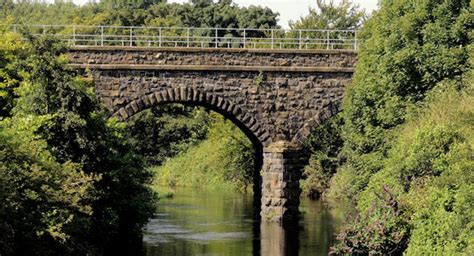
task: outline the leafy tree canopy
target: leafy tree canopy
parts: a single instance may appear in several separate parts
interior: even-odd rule
[[[309,8],[309,15],[302,17],[296,21],[290,21],[289,25],[291,29],[358,29],[367,17],[365,11],[360,9],[359,5],[355,4],[350,0],[342,0],[339,4],[335,4],[333,0],[325,1],[327,0],[316,0],[317,8]]]

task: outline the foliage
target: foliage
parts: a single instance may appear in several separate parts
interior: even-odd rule
[[[185,151],[190,147],[205,139],[209,128],[211,119],[205,111],[199,108],[189,107],[178,104],[162,105],[139,113],[131,118],[127,124],[127,135],[133,147],[138,153],[146,158],[148,165],[161,165],[163,161]]]
[[[96,252],[107,253],[112,249],[117,248],[117,243],[126,246],[131,237],[138,237],[141,233],[141,228],[154,212],[153,199],[154,195],[145,184],[149,182],[152,176],[144,167],[142,159],[137,156],[124,136],[124,126],[112,120],[107,122],[107,116],[95,98],[89,84],[65,66],[66,58],[62,55],[67,48],[46,38],[30,38],[31,44],[26,58],[19,60],[17,74],[21,79],[19,87],[14,89],[18,96],[12,112],[14,120],[24,120],[24,126],[33,125],[35,137],[46,142],[43,146],[51,153],[50,161],[60,167],[49,167],[53,170],[63,168],[73,179],[79,170],[92,177],[101,177],[93,184],[94,192],[85,203],[90,207],[90,216],[82,218],[79,226],[68,226],[67,232],[61,234],[60,226],[54,230],[65,240],[64,244],[72,243],[71,248],[63,252],[68,254],[82,250],[92,253]],[[45,220],[57,225],[67,224],[77,217],[76,211],[69,214],[67,220],[62,220],[62,213],[53,206],[49,206],[54,213],[50,214],[48,210],[42,209],[47,216],[43,216]],[[33,250],[29,254],[41,251],[56,253],[62,250],[63,245],[41,248],[40,241],[30,239],[31,244],[40,247],[26,246],[24,250]],[[71,200],[76,201],[65,183],[64,187],[52,187],[56,190],[64,189],[54,193],[61,193]],[[46,180],[37,180],[33,185],[46,189],[48,183],[47,176],[43,175]],[[57,180],[68,180],[58,175]],[[35,163],[31,162],[31,168],[35,170]],[[29,171],[27,164],[24,171]],[[36,145],[32,139],[31,146]],[[13,242],[21,244],[20,240]],[[56,211],[58,215],[56,222]]]
[[[180,154],[174,158],[168,160],[160,167],[154,168],[155,174],[155,182],[162,185],[173,186],[214,187],[230,187],[236,189],[245,189],[253,183],[255,158],[254,160],[255,155],[253,146],[246,136],[234,125],[228,121],[223,120],[218,114],[212,114],[213,121],[209,133],[208,138],[196,146],[192,147],[187,151]]]
[[[465,255],[472,254],[472,217],[473,205],[468,191],[472,191],[472,168],[473,126],[472,67],[472,7],[468,1],[451,1],[437,0],[411,1],[381,1],[381,8],[366,23],[360,35],[361,41],[358,63],[352,86],[346,91],[342,114],[344,121],[342,132],[344,143],[341,153],[346,162],[340,167],[331,181],[330,198],[349,199],[357,205],[358,217],[349,220],[339,236],[340,240],[334,249],[334,253],[387,254],[406,253],[410,255],[428,254]],[[387,211],[379,196],[389,190],[399,211]],[[379,235],[370,233],[373,223],[377,223]],[[367,230],[371,235],[365,237]]]
[[[76,10],[77,6],[71,1],[55,1],[54,4],[48,4],[47,2],[34,0],[22,0],[18,1],[10,0],[3,0],[0,4],[0,17],[3,21],[7,18],[12,19],[10,23],[19,24],[68,24],[77,16]]]
[[[99,176],[88,175],[83,172],[80,165],[70,162],[58,163],[48,150],[46,142],[34,134],[38,125],[42,122],[41,118],[31,116],[24,118],[17,118],[0,121],[0,202],[0,255],[25,255],[33,253],[40,255],[49,255],[58,250],[64,254],[73,252],[84,253],[77,249],[85,245],[71,236],[71,229],[77,229],[81,222],[92,215],[92,207],[90,202],[93,198],[93,187]]]
[[[381,193],[376,195],[377,199],[372,204],[370,208],[362,214],[356,216],[354,220],[341,231],[337,238],[340,242],[333,247],[330,254],[342,255],[340,254],[351,255],[401,255],[407,247],[409,234],[409,225],[398,200],[387,187],[383,187]]]
[[[410,255],[426,254],[469,255],[474,251],[471,245],[473,234],[472,227],[474,223],[472,214],[474,207],[471,192],[474,188],[472,169],[474,165],[474,136],[471,132],[474,128],[474,90],[472,77],[464,80],[465,90],[457,91],[458,84],[448,82],[440,83],[433,92],[429,93],[427,106],[413,111],[409,121],[402,126],[393,145],[384,161],[384,168],[370,178],[368,185],[360,195],[358,203],[359,215],[348,223],[339,236],[340,242],[334,250],[338,253],[347,253],[353,250],[363,254],[385,254],[392,250],[400,252],[408,246],[406,253]],[[385,231],[393,220],[397,222],[396,229],[384,234],[383,238],[392,242],[383,247],[373,243],[365,237],[361,237],[370,221],[376,221],[382,225]],[[392,196],[396,201],[401,214],[387,213],[382,206],[373,207],[380,201],[380,195],[386,190],[390,190]],[[398,240],[392,237],[403,238]]]
[[[327,1],[323,0],[316,0],[316,10],[310,7],[308,15],[299,19],[301,20],[294,21],[290,21],[289,25],[291,29],[319,29],[323,28],[328,29],[359,29],[366,18],[365,10],[360,10],[359,5],[355,4],[350,0],[343,0],[336,6],[332,0]]]
[[[52,4],[31,0],[27,0],[16,2],[9,0],[0,5],[3,11],[0,15],[0,19],[4,20],[9,17],[13,18],[13,23],[22,24],[73,24],[96,25],[141,26],[172,26],[191,27],[250,28],[276,28],[278,13],[274,13],[271,9],[259,6],[239,7],[230,0],[212,1],[191,1],[187,3],[180,4],[157,0],[138,0],[134,1],[120,0],[108,0],[97,3],[91,2],[82,6],[77,6],[68,1],[56,1]],[[220,36],[224,36],[228,32],[224,30],[219,30]],[[251,36],[262,36],[259,32],[254,31]],[[232,36],[242,36],[234,31]]]
[[[424,254],[453,255],[472,255],[474,252],[473,242],[474,234],[473,230],[474,222],[473,223],[474,216],[473,212],[474,206],[473,190],[474,178],[472,171],[474,168],[474,155],[473,146],[463,145],[457,145],[447,154],[441,159],[445,162],[441,168],[445,169],[445,173],[429,182],[426,187],[418,188],[413,189],[411,193],[413,207],[415,211],[412,218],[413,228],[412,234],[407,251],[408,255]]]
[[[330,181],[341,161],[339,154],[343,144],[340,132],[341,132],[342,120],[339,114],[316,128],[312,133],[305,146],[306,150],[311,154],[308,165],[304,167],[303,178],[301,182],[303,193],[312,198],[318,198],[323,195],[329,187]]]
[[[410,123],[406,126],[406,130],[412,130],[414,125],[417,131],[424,132],[437,130],[441,128],[445,130],[444,135],[436,137],[444,138],[446,142],[445,146],[439,146],[443,151],[436,156],[431,157],[430,165],[426,167],[426,161],[420,161],[419,166],[431,171],[420,174],[417,167],[414,171],[419,176],[412,181],[406,196],[412,212],[411,220],[413,228],[409,246],[407,250],[408,255],[421,253],[426,254],[469,255],[473,253],[472,241],[474,233],[472,228],[474,224],[473,217],[474,202],[472,192],[474,188],[474,177],[472,172],[474,165],[474,136],[471,132],[474,128],[474,91],[472,75],[467,81],[468,87],[465,91],[457,92],[451,88],[435,94],[433,101],[429,104],[429,111],[420,113],[423,117],[420,121]],[[426,140],[420,151],[433,152],[433,141]],[[454,140],[445,137],[449,132]],[[440,128],[433,129],[433,125]],[[405,171],[401,170],[403,176]],[[451,106],[447,110],[446,106]]]
[[[307,153],[311,154],[308,165],[304,168],[303,179],[301,185],[304,194],[313,198],[317,198],[326,193],[330,185],[332,176],[336,173],[336,169],[340,166],[343,160],[340,153],[343,143],[341,129],[343,122],[342,116],[339,115],[329,120],[316,128],[309,139],[306,146]],[[354,4],[350,1],[342,1],[339,5],[335,5],[333,1],[328,2],[317,0],[317,9],[310,9],[310,15],[301,18],[299,21],[289,23],[292,29],[309,29],[320,28],[343,29],[354,29],[359,28],[366,18],[365,12],[359,9],[359,6]],[[332,195],[336,194],[333,190]]]
[[[12,33],[5,31],[0,31],[0,118],[10,116],[11,109],[13,108],[15,96],[14,89],[18,87],[20,78],[17,72],[18,59],[24,59],[27,52],[27,48],[25,44],[21,42],[18,34]]]
[[[149,6],[154,4],[158,4],[167,1],[159,0],[103,0],[99,2],[100,5],[110,9],[117,8],[145,8]]]
[[[351,169],[356,176],[361,177],[360,181],[353,184],[358,187],[349,190],[357,193],[344,195],[351,199],[356,199],[359,193],[366,185],[372,174],[377,172],[383,168],[383,160],[386,156],[398,126],[404,123],[407,117],[407,110],[414,107],[425,98],[426,94],[440,81],[451,79],[456,83],[465,71],[469,69],[468,56],[468,46],[473,42],[470,33],[473,23],[469,18],[472,13],[468,1],[427,0],[418,2],[398,0],[382,2],[381,9],[368,20],[360,34],[361,42],[357,66],[352,86],[347,89],[343,105],[344,124],[342,133],[344,141],[343,153],[347,161],[344,168]]]

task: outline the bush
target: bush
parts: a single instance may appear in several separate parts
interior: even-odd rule
[[[304,167],[303,180],[301,180],[301,185],[303,193],[308,196],[314,198],[318,198],[325,194],[326,190],[329,188],[330,180],[336,171],[336,169],[342,161],[340,158],[339,154],[343,144],[341,136],[341,131],[342,121],[341,117],[337,115],[316,128],[312,133],[308,141],[305,146],[307,153],[311,154],[308,165]]]
[[[34,126],[33,139],[25,143],[34,147],[36,139],[46,142],[42,145],[49,153],[49,167],[38,169],[34,161],[27,163],[16,160],[26,165],[19,169],[14,165],[7,166],[4,171],[11,173],[13,178],[18,178],[31,172],[40,177],[31,184],[36,189],[47,190],[50,182],[65,182],[69,177],[78,179],[81,169],[87,177],[101,177],[93,185],[94,193],[83,202],[75,198],[66,184],[62,188],[59,183],[52,186],[51,192],[41,199],[45,207],[39,210],[45,214],[40,219],[53,225],[49,232],[56,232],[64,239],[63,243],[72,247],[65,250],[62,244],[42,248],[42,241],[30,239],[30,245],[19,248],[29,254],[45,251],[45,254],[108,253],[118,248],[117,244],[129,248],[131,238],[140,237],[142,228],[154,212],[154,193],[145,185],[150,182],[152,175],[144,167],[142,159],[138,157],[124,136],[123,125],[113,120],[107,121],[107,115],[93,95],[91,85],[66,68],[66,59],[62,54],[67,50],[64,46],[46,38],[29,38],[30,42],[27,59],[18,59],[18,75],[21,79],[19,85],[15,90],[18,96],[12,112],[14,121],[23,120],[23,127]],[[89,216],[73,212],[64,217],[61,212],[63,207],[69,207],[63,202],[52,203],[60,199],[76,204],[86,204],[89,208]],[[18,215],[15,221],[35,224],[37,216],[27,216],[22,219]],[[75,220],[77,216],[81,217],[78,225],[65,225],[64,233],[60,230],[61,226]],[[21,194],[11,200],[21,205],[22,189],[12,192]],[[14,240],[14,252],[22,242],[22,240]],[[68,176],[60,177],[63,173],[55,170],[63,167]],[[31,203],[28,207],[35,207],[35,201]],[[42,174],[43,169],[52,173]],[[55,199],[60,193],[64,198]],[[30,196],[36,197],[34,193]]]
[[[383,1],[380,8],[365,24],[360,34],[360,47],[357,66],[352,85],[346,90],[343,105],[344,125],[342,131],[344,142],[342,153],[347,161],[344,167],[354,169],[353,173],[363,178],[357,190],[362,191],[369,181],[370,176],[383,168],[383,161],[391,147],[397,133],[396,128],[404,123],[409,109],[415,108],[440,81],[449,80],[459,84],[463,73],[470,69],[469,56],[469,47],[472,43],[472,8],[469,1],[463,0],[450,1],[446,0],[435,0],[413,1],[398,0],[394,1]],[[344,195],[357,200],[359,192]]]
[[[408,248],[406,252],[409,255],[426,254],[435,255],[472,255],[474,252],[474,228],[474,196],[472,192],[474,189],[474,152],[473,147],[466,144],[456,145],[447,155],[445,155],[441,160],[444,166],[441,168],[446,171],[440,176],[435,178],[424,187],[414,189],[410,194],[412,206],[414,213],[411,220],[413,227],[412,234]]]
[[[391,251],[400,252],[400,248],[405,248],[408,255],[430,254],[457,255],[469,255],[473,253],[472,241],[473,233],[472,228],[474,224],[473,218],[474,200],[471,192],[474,188],[474,176],[472,172],[474,165],[474,134],[474,90],[472,79],[469,75],[464,82],[464,90],[459,92],[454,84],[442,82],[428,96],[428,101],[425,107],[414,110],[408,122],[401,126],[393,146],[384,162],[384,168],[370,177],[367,187],[360,194],[358,205],[359,216],[348,223],[339,236],[340,242],[335,248],[335,252],[342,253],[357,252],[379,254],[385,254]],[[365,229],[376,222],[389,232],[378,238],[384,241],[382,247],[372,239],[373,234],[368,237],[364,236]],[[381,205],[380,199],[385,190],[390,191],[391,196],[395,199],[401,214],[385,210],[386,206]],[[343,182],[347,183],[351,178],[348,174]],[[400,240],[400,233],[407,237]],[[409,239],[408,245],[404,239]],[[397,222],[396,226],[390,225]]]
[[[350,220],[350,224],[345,226],[338,236],[339,243],[332,248],[330,254],[361,255],[401,255],[407,247],[410,231],[409,223],[402,206],[400,206],[399,200],[391,192],[387,187],[383,187],[380,194],[376,194],[378,200],[374,200],[370,208]]]
[[[31,117],[27,118],[6,119],[0,122],[0,202],[0,255],[23,255],[34,254],[38,255],[67,254],[93,252],[95,248],[91,247],[87,242],[76,238],[71,230],[83,230],[82,223],[93,215],[91,202],[95,197],[94,186],[99,177],[89,174],[85,174],[81,169],[81,165],[70,162],[58,163],[48,150],[46,142],[34,135],[38,124],[41,120]]]
[[[211,126],[207,139],[172,158],[165,162],[162,166],[153,168],[155,175],[155,182],[162,185],[175,186],[208,187],[208,188],[229,187],[240,190],[246,190],[249,185],[253,184],[254,173],[255,169],[255,150],[251,142],[241,130],[229,121],[225,120],[218,114],[211,114],[212,119]]]

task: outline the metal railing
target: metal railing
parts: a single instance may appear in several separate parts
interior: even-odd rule
[[[74,46],[118,46],[141,47],[188,47],[211,48],[238,48],[253,49],[257,48],[276,49],[357,49],[357,32],[353,30],[323,30],[301,29],[297,30],[271,29],[229,28],[191,28],[177,27],[146,27],[124,26],[94,26],[72,25],[9,25],[10,29],[15,32],[25,30],[34,35],[40,35],[53,37]]]

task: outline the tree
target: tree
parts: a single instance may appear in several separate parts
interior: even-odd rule
[[[35,134],[46,142],[48,150],[59,164],[76,163],[88,175],[101,178],[94,185],[95,197],[87,201],[91,208],[92,213],[79,228],[70,229],[68,234],[104,254],[118,248],[117,243],[127,248],[130,243],[130,238],[140,237],[142,228],[154,212],[154,195],[146,185],[151,181],[151,173],[144,168],[144,163],[125,138],[124,125],[112,120],[107,121],[107,115],[93,94],[91,85],[84,79],[76,76],[76,73],[66,68],[65,46],[46,38],[29,38],[31,45],[31,52],[21,63],[22,83],[18,89],[19,97],[13,111],[13,117],[39,120]]]
[[[366,23],[360,34],[360,47],[357,66],[352,85],[346,90],[343,105],[344,126],[343,131],[344,146],[343,151],[347,159],[346,170],[353,173],[355,180],[346,187],[346,191],[360,191],[367,183],[371,175],[379,171],[383,166],[383,160],[391,146],[395,128],[405,122],[408,109],[423,101],[426,95],[438,82],[448,79],[459,81],[463,73],[470,68],[468,47],[472,42],[472,34],[473,22],[471,18],[472,8],[466,0],[449,1],[445,0],[428,0],[420,2],[399,0],[395,1],[383,1],[381,7]],[[357,198],[357,192],[347,196],[353,199]]]
[[[355,4],[350,0],[343,0],[337,5],[335,5],[333,0],[326,1],[324,0],[316,0],[317,9],[309,8],[309,15],[302,17],[297,21],[290,21],[289,25],[292,30],[299,29],[356,29],[360,28],[366,18],[365,11],[360,9],[359,5]]]
[[[147,8],[152,5],[161,3],[167,1],[161,0],[103,0],[98,3],[108,9],[123,8]]]
[[[19,85],[20,79],[19,75],[17,71],[17,67],[19,60],[25,58],[27,51],[26,44],[22,43],[19,35],[6,31],[8,28],[8,24],[0,33],[0,118],[11,116],[11,109],[13,108],[15,96],[14,91]]]
[[[47,149],[47,143],[34,134],[42,120],[34,117],[16,117],[0,121],[0,202],[0,255],[25,255],[34,254],[38,255],[65,254],[83,254],[94,251],[85,241],[73,236],[71,230],[84,230],[84,222],[92,216],[92,206],[90,202],[94,197],[94,185],[98,177],[84,173],[81,169],[81,165],[70,162],[58,163],[54,157]]]
[[[343,144],[341,125],[345,122],[340,114],[315,129],[307,143],[307,147],[308,153],[312,155],[309,160],[309,165],[305,167],[303,175],[305,180],[302,183],[303,192],[307,195],[314,198],[318,198],[326,192],[330,184],[330,180],[336,171],[337,167],[343,162],[343,158],[340,154]],[[291,29],[356,29],[360,27],[365,20],[366,16],[364,11],[359,9],[359,5],[355,5],[350,1],[346,0],[342,1],[339,5],[335,5],[333,1],[327,3],[321,0],[317,0],[317,9],[310,8],[310,14],[295,22],[290,22]],[[326,38],[325,34],[316,34],[312,36]],[[292,33],[294,38],[298,37],[297,33]],[[306,34],[312,32],[305,32]]]
[[[472,130],[473,100],[472,81],[473,9],[468,0],[432,0],[416,1],[400,0],[390,1],[381,1],[381,8],[365,24],[360,34],[361,43],[356,70],[352,84],[345,92],[342,115],[344,119],[342,130],[344,142],[342,154],[347,160],[338,170],[331,183],[330,194],[337,198],[349,198],[357,207],[357,217],[348,221],[340,234],[340,244],[334,248],[336,254],[352,253],[382,255],[392,253],[422,254],[471,255],[473,250],[469,240],[472,235],[472,198],[467,191],[472,191],[473,141]],[[382,194],[390,190],[388,199]]]

